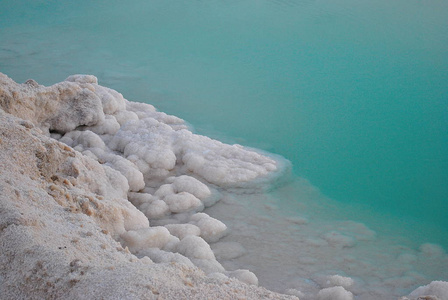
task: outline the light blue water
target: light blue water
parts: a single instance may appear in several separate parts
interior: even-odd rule
[[[171,1],[164,0],[108,1],[35,1],[1,0],[0,5],[0,71],[21,82],[33,78],[43,84],[55,83],[74,73],[97,74],[101,83],[122,92],[128,100],[151,102],[161,110],[181,117],[193,124],[200,133],[225,138],[280,154],[292,161],[295,173],[308,179],[326,195],[345,204],[361,205],[372,212],[398,219],[412,218],[418,221],[416,227],[430,225],[434,229],[415,238],[448,245],[448,62],[448,2],[440,0],[426,1],[411,0],[373,1],[337,0],[313,1],[309,0]]]

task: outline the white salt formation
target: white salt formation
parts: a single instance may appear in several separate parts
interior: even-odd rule
[[[243,267],[224,267],[217,259],[228,262],[251,254],[238,241],[221,241],[229,232],[224,223],[203,212],[204,208],[213,208],[219,200],[229,204],[229,190],[242,194],[264,189],[285,170],[284,163],[238,145],[229,145],[192,133],[181,119],[158,112],[151,105],[126,101],[120,93],[99,85],[95,76],[75,75],[62,82],[49,87],[42,86],[31,80],[19,85],[0,72],[0,272],[0,299],[36,299],[53,298],[76,299],[235,299],[298,299],[293,296],[276,294],[259,287],[257,275]],[[288,289],[288,293],[307,299],[335,299],[348,300],[356,298],[358,287],[355,279],[336,274],[314,277],[316,285],[311,292],[305,285]],[[375,238],[375,233],[367,228],[353,225],[349,234],[335,230],[309,237],[303,242],[313,248],[325,246],[338,252],[355,247],[359,241],[368,241]],[[426,295],[447,299],[448,289],[446,282],[434,282],[409,294],[412,299]],[[422,245],[421,254],[435,258],[445,255],[442,248],[432,245]],[[308,218],[290,218],[288,222],[297,226],[306,226]],[[316,260],[305,255],[300,260],[303,265],[314,265]],[[398,258],[403,262],[413,262],[418,257],[404,254]],[[255,225],[241,224],[241,231]]]
[[[448,282],[438,281],[434,281],[429,284],[425,286],[422,286],[413,291],[409,296],[412,299],[438,300],[448,300]]]
[[[65,81],[50,87],[41,86],[32,80],[20,85],[0,73],[0,150],[1,177],[0,242],[0,299],[38,299],[53,298],[76,299],[149,299],[216,298],[228,299],[236,297],[286,299],[294,298],[276,294],[255,286],[258,281],[253,273],[246,270],[226,271],[217,261],[207,241],[216,241],[226,233],[226,225],[199,211],[219,200],[219,191],[211,186],[241,187],[279,168],[275,161],[257,153],[192,134],[180,119],[158,112],[150,105],[128,102],[117,92],[98,85],[94,76],[71,76]],[[165,226],[149,226],[154,219]],[[213,275],[207,278],[196,266]]]

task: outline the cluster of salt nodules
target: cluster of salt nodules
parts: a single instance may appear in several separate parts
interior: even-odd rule
[[[279,162],[239,145],[228,145],[201,135],[193,134],[181,119],[157,111],[152,105],[127,101],[121,94],[109,88],[98,85],[97,77],[89,75],[72,75],[63,82],[47,87],[38,84],[33,79],[19,85],[5,76],[8,88],[11,100],[5,106],[7,112],[31,121],[46,134],[80,152],[85,156],[98,162],[110,173],[116,190],[114,196],[129,201],[145,215],[124,214],[123,224],[134,224],[130,226],[121,226],[112,231],[113,236],[138,257],[148,257],[155,262],[176,262],[198,266],[207,274],[219,273],[238,278],[251,284],[258,284],[255,275],[246,270],[227,272],[216,259],[208,243],[216,242],[226,234],[226,225],[200,211],[220,200],[220,189],[255,187],[280,170]]]
[[[48,186],[49,194],[61,205],[69,209],[81,211],[144,262],[167,263],[173,262],[200,268],[210,277],[219,279],[233,277],[250,284],[258,284],[258,279],[251,271],[239,269],[231,271],[225,270],[215,257],[230,258],[245,252],[244,248],[236,242],[217,243],[227,232],[227,225],[201,211],[221,200],[221,193],[230,190],[249,191],[268,185],[272,178],[282,173],[283,163],[238,145],[229,145],[192,133],[181,119],[157,111],[152,105],[127,101],[121,94],[109,88],[98,85],[96,77],[88,75],[76,75],[68,77],[66,81],[47,87],[38,84],[32,79],[20,85],[1,73],[0,103],[3,110],[24,120],[22,125],[29,129],[36,126],[45,134],[70,147],[60,149],[67,152],[67,157],[52,157],[53,162],[48,165],[48,176],[57,183],[62,180],[63,186],[56,184]],[[351,291],[354,284],[354,279],[337,275],[330,275],[317,278],[321,287],[313,299],[350,300],[354,297]],[[423,299],[447,299],[448,282],[436,281],[419,288],[403,299],[419,299],[428,295],[436,297]],[[321,237],[328,243],[342,247],[353,247],[354,239],[333,231]],[[438,255],[441,249],[427,245],[422,251],[431,255]],[[308,299],[302,291],[290,288],[286,293]],[[46,152],[52,152],[50,143],[48,149],[41,149],[37,156],[46,159]],[[322,241],[310,238],[309,243],[319,246]],[[52,175],[56,170],[67,178]],[[301,219],[294,221],[300,224],[307,221]]]

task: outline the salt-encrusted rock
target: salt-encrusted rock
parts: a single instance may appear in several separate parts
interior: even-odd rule
[[[203,203],[197,198],[193,195],[189,193],[185,192],[181,192],[179,193],[171,194],[164,197],[163,200],[169,207],[170,211],[174,213],[182,213],[197,210],[203,210]]]
[[[169,224],[164,226],[169,230],[171,234],[177,237],[182,240],[185,237],[190,235],[199,236],[201,232],[200,228],[194,225],[190,224]]]
[[[421,254],[427,257],[441,257],[445,252],[443,248],[440,245],[428,243],[424,243],[426,244],[421,245],[419,249],[421,252]]]
[[[232,187],[244,186],[256,179],[260,179],[279,169],[278,162],[260,154],[237,145],[227,145],[203,136],[191,133],[181,119],[156,111],[153,106],[141,103],[133,103],[125,100],[121,94],[108,88],[98,85],[96,77],[87,75],[72,75],[65,81],[46,88],[34,82],[26,84],[18,84],[3,74],[0,77],[0,104],[5,111],[30,121],[47,133],[51,132],[67,133],[76,129],[89,130],[101,136],[111,150],[121,152],[123,156],[133,163],[145,177],[146,181],[162,180],[174,174],[174,168],[178,169],[178,173],[194,173],[197,177],[219,186]],[[180,177],[173,182],[177,190],[191,193],[202,200],[208,197],[210,192],[203,184],[188,177]],[[82,150],[89,150],[101,159],[90,147],[105,148],[97,141],[78,141],[78,143],[62,138],[74,147],[83,146]],[[129,184],[133,190],[137,190],[131,179]]]
[[[126,178],[117,171],[77,152],[68,146],[43,135],[40,129],[30,123],[7,114],[0,110],[0,298],[5,300],[22,299],[204,299],[231,299],[236,295],[251,299],[295,299],[290,297],[273,293],[264,289],[244,284],[237,280],[225,277],[207,277],[184,256],[154,248],[160,254],[156,264],[147,256],[137,258],[115,240],[118,235],[149,228],[147,218],[132,205],[126,198],[129,187]],[[178,239],[169,234],[165,247]],[[217,261],[207,260],[212,264]]]
[[[170,181],[172,181],[173,190],[177,193],[183,192],[187,192],[193,195],[199,199],[203,200],[211,196],[211,192],[209,188],[204,184],[198,180],[190,176],[182,175],[183,176],[169,178]]]
[[[334,246],[332,247],[348,248],[353,247],[356,243],[356,239],[350,236],[341,233],[336,231],[331,231],[323,235],[323,239],[327,241],[329,245]]]
[[[215,260],[215,257],[209,245],[201,238],[197,236],[189,235],[180,241],[177,249],[179,253],[180,253],[191,259],[202,259]]]
[[[139,257],[149,257],[153,262],[158,263],[173,263],[182,264],[192,268],[195,266],[190,259],[180,254],[162,250],[157,248],[147,248],[149,249],[142,250],[136,255]]]
[[[190,224],[193,224],[200,228],[201,231],[200,236],[208,242],[217,242],[221,238],[227,233],[227,226],[220,221],[211,217],[204,213],[196,213],[190,217]]]
[[[226,225],[204,213],[194,213],[215,203],[220,197],[217,190],[262,189],[267,186],[273,175],[283,171],[279,161],[238,145],[229,145],[192,133],[181,119],[159,112],[151,105],[126,101],[120,93],[99,85],[95,76],[75,75],[60,83],[45,88],[33,80],[18,84],[0,72],[0,292],[2,299],[42,299],[46,298],[83,299],[157,299],[201,298],[232,299],[236,295],[250,299],[289,299],[293,298],[243,284],[231,277],[256,285],[256,276],[248,270],[225,271],[206,242],[216,242],[226,234]],[[305,242],[316,247],[351,248],[359,241],[375,239],[375,233],[361,224],[348,223],[341,227]],[[313,290],[312,297],[319,299],[354,299],[348,290],[353,283],[350,278],[334,275],[319,283],[323,290]],[[412,298],[419,297],[447,299],[447,283],[438,281],[417,289],[408,296]],[[445,252],[436,245],[424,244],[417,255],[398,257],[403,263],[425,257],[436,261]],[[316,264],[315,260],[305,256],[298,263]],[[294,290],[292,294],[309,296],[309,291]],[[234,245],[232,252],[240,254],[245,250]],[[295,224],[305,224],[306,220],[291,220]],[[234,255],[221,255],[230,260]],[[415,284],[411,279],[405,284]],[[388,284],[397,283],[391,279]]]
[[[200,268],[207,274],[218,272],[224,272],[225,270],[222,266],[216,259],[209,245],[200,237],[192,235],[188,235],[180,241],[177,247],[177,251],[182,254],[189,258],[194,264]]]
[[[131,230],[124,233],[120,236],[123,240],[123,245],[129,247],[130,251],[134,253],[144,250],[148,248],[156,248],[160,249],[164,248],[166,244],[170,241],[170,233],[166,228],[158,226],[160,227],[143,228],[138,230]]]
[[[335,286],[337,287],[333,287],[325,288],[319,291],[317,295],[317,299],[320,300],[353,300],[353,295],[351,292],[347,291],[341,286]]]
[[[444,281],[432,281],[431,283],[425,286],[422,286],[414,290],[408,297],[412,299],[431,299],[448,300],[448,282]]]
[[[325,288],[330,287],[341,286],[346,289],[348,290],[353,286],[354,282],[352,278],[339,275],[318,275],[314,277],[313,276],[313,280],[319,284],[320,286]]]
[[[244,270],[240,269],[240,270],[233,271],[228,273],[228,276],[232,278],[236,278],[243,282],[244,282],[251,285],[258,285],[258,279],[255,274],[251,272],[248,270]]]
[[[128,230],[134,230],[148,226],[148,221],[146,217],[125,199],[129,187],[125,178],[118,172],[106,166],[102,166],[61,143],[41,135],[37,129],[31,129],[22,130],[23,126],[15,125],[17,121],[0,110],[2,120],[1,133],[9,138],[2,143],[2,155],[9,155],[8,168],[5,161],[2,167],[2,172],[26,174],[36,180],[42,180],[42,190],[47,191],[50,196],[62,207],[70,210],[82,212],[94,219],[100,227],[116,236]],[[22,153],[19,149],[26,149]]]
[[[240,243],[234,242],[218,242],[212,244],[211,247],[217,259],[226,260],[228,260],[236,258],[241,256],[247,253],[247,251]]]
[[[62,132],[67,132],[73,130],[77,127],[83,125],[94,125],[104,120],[105,118],[101,101],[90,83],[64,81],[48,87],[38,85],[34,80],[32,84],[18,84],[4,74],[0,74],[0,105],[5,112],[9,113],[32,122],[48,134],[50,130]],[[90,76],[92,82],[97,80],[94,76]]]

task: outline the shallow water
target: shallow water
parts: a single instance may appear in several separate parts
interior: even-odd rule
[[[379,1],[296,1],[292,0],[248,1],[134,1],[130,4],[119,1],[78,1],[71,3],[56,1],[4,1],[0,2],[0,71],[21,82],[34,77],[40,84],[53,84],[74,73],[89,73],[98,76],[101,84],[119,90],[128,100],[148,102],[165,112],[179,116],[194,125],[198,132],[223,140],[260,148],[283,156],[291,161],[296,178],[287,186],[264,196],[274,201],[280,216],[305,214],[313,228],[323,228],[326,219],[361,221],[377,232],[378,237],[391,236],[415,251],[421,243],[432,242],[448,247],[448,69],[448,3],[440,0],[429,3],[415,0]],[[321,193],[311,198],[297,196],[302,186],[304,177]],[[320,203],[320,209],[313,210],[302,204],[310,199]],[[448,274],[442,272],[439,279],[448,279]]]

